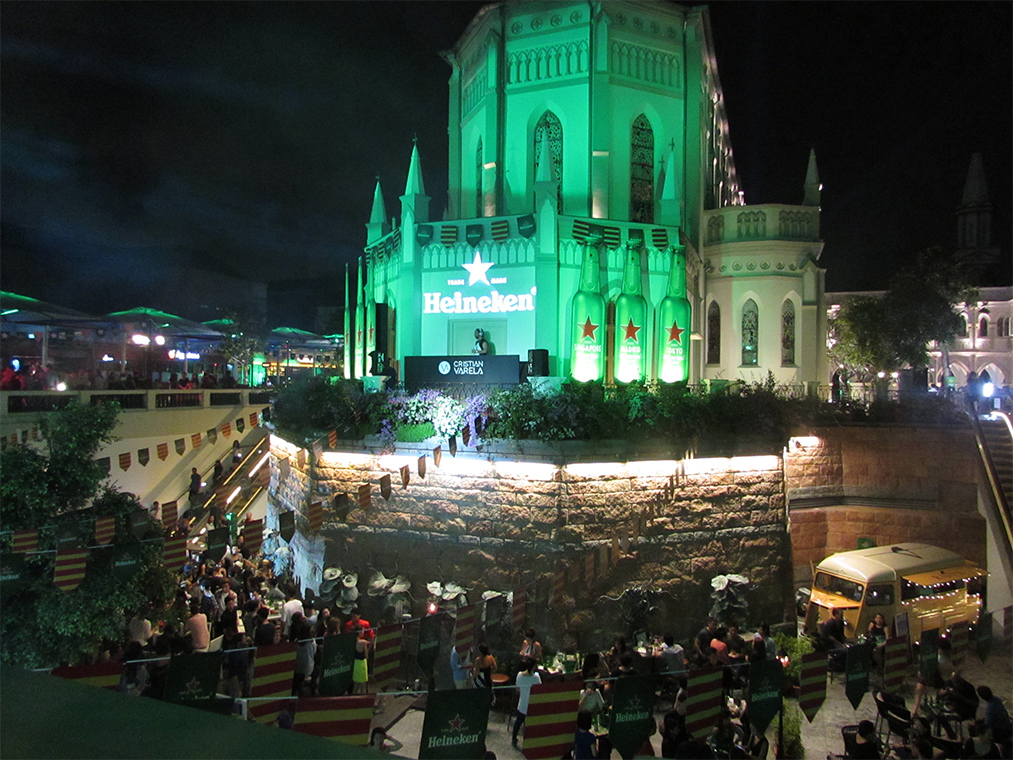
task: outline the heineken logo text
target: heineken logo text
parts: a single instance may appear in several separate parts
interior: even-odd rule
[[[534,311],[534,298],[538,288],[532,287],[529,294],[501,294],[493,289],[488,296],[464,296],[459,290],[450,295],[445,296],[440,292],[424,292],[424,314],[440,314],[507,313],[511,312]]]
[[[620,723],[638,721],[649,719],[651,716],[648,711],[637,711],[633,712],[618,713],[615,717],[613,722]]]
[[[430,736],[428,744],[429,748],[452,746],[457,746],[466,744],[479,743],[481,736],[481,732],[477,732],[470,734],[460,734],[456,736]]]

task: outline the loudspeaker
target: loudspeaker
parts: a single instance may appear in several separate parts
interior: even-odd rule
[[[541,377],[548,376],[548,349],[531,349],[528,353],[528,370],[527,375],[530,377]]]

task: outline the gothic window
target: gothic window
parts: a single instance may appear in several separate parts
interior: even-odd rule
[[[781,324],[781,335],[782,365],[795,365],[795,309],[792,300],[785,300],[782,307]]]
[[[754,366],[758,364],[758,309],[754,300],[748,299],[742,307],[741,328],[741,365]]]
[[[534,164],[535,172],[534,177],[538,175],[538,168],[543,157],[539,155],[543,132],[546,137],[555,180],[557,181],[557,213],[563,213],[562,195],[563,175],[562,169],[563,143],[562,127],[559,119],[550,111],[546,111],[539,120],[534,132]]]
[[[978,337],[984,338],[988,337],[988,319],[985,317],[981,317],[979,324]]]
[[[967,337],[968,333],[968,324],[967,319],[965,315],[960,315],[960,327],[959,331],[960,337]]]
[[[475,161],[476,181],[476,217],[484,217],[483,183],[483,175],[484,171],[483,166],[483,146],[481,138],[479,138],[477,148]]]
[[[630,221],[642,223],[654,223],[654,189],[653,176],[654,154],[654,138],[653,131],[647,118],[642,114],[634,121],[631,132],[631,147],[630,170],[631,185],[630,196]]]
[[[721,330],[720,309],[717,302],[712,301],[708,309],[707,316],[707,364],[720,364],[721,358]]]

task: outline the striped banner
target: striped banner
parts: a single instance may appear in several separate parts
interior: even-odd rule
[[[803,655],[800,667],[800,675],[799,706],[806,718],[811,723],[824,702],[826,695],[827,665],[827,654],[823,652],[812,652]]]
[[[967,621],[962,621],[952,626],[949,633],[949,639],[951,647],[950,657],[953,665],[958,671],[962,669],[968,650],[968,645],[969,633]]]
[[[224,423],[221,427],[221,431],[223,436],[227,438],[231,436],[231,423]]]
[[[456,226],[441,226],[441,243],[446,246],[456,243],[458,239],[458,230]]]
[[[469,652],[474,648],[475,640],[476,605],[472,604],[458,609],[455,628],[455,646],[459,647],[465,646]]]
[[[888,691],[894,691],[904,684],[908,662],[908,640],[906,636],[897,636],[887,640],[884,647],[884,685]]]
[[[323,503],[320,501],[311,503],[308,507],[308,512],[307,514],[310,532],[315,534],[321,532],[323,521]]]
[[[260,417],[259,412],[253,412],[255,413],[250,413],[249,418],[251,427],[257,427],[260,421]]]
[[[248,520],[243,526],[242,531],[245,545],[249,553],[253,555],[260,551],[263,540],[263,533],[264,519]]]
[[[1003,608],[1003,635],[1004,641],[1008,644],[1013,642],[1013,606],[1008,606]]]
[[[74,666],[63,666],[52,669],[49,675],[76,681],[83,684],[113,690],[117,690],[120,684],[124,665],[121,661],[110,660],[99,664]]]
[[[407,488],[410,481],[410,472],[409,465],[404,465],[400,467],[400,473],[402,488],[403,490]]]
[[[159,443],[156,447],[156,453],[159,459],[164,461],[168,456],[169,451],[167,443]]]
[[[54,585],[61,590],[67,592],[72,591],[78,587],[85,577],[89,553],[88,549],[61,549],[57,552],[54,575]]]
[[[389,500],[392,492],[391,477],[389,473],[386,473],[380,477],[379,482],[381,497],[385,500]]]
[[[718,722],[723,702],[723,667],[693,670],[689,672],[686,705],[686,730],[694,738],[699,739],[707,736]]]
[[[312,449],[315,461],[319,462],[322,457],[323,453],[323,445],[320,440],[312,442]]]
[[[491,222],[491,235],[493,240],[497,242],[501,242],[509,238],[509,220],[503,219],[502,219]]]
[[[285,706],[285,697],[290,697],[295,666],[297,643],[284,643],[282,644],[259,646],[257,650],[251,689],[251,697],[255,699],[250,705],[249,713],[258,723],[272,723]]]
[[[654,247],[660,250],[667,248],[668,244],[668,231],[662,228],[653,228],[651,231],[651,239]]]
[[[202,445],[202,433],[195,433],[191,435],[191,445],[193,450],[196,451],[200,449]]]
[[[572,227],[572,237],[576,240],[583,242],[590,232],[591,227],[590,223],[580,220],[574,220]]]
[[[579,703],[578,686],[571,682],[554,682],[531,686],[530,701],[524,724],[523,755],[530,760],[562,757],[573,745],[578,703]]]
[[[114,516],[96,517],[94,531],[96,543],[102,546],[107,546],[112,542],[115,535],[116,520]]]
[[[420,478],[424,479],[426,475],[427,467],[427,462],[426,457],[423,455],[418,457],[417,464],[417,471]]]
[[[403,625],[399,623],[381,627],[376,633],[374,660],[374,674],[380,690],[384,691],[392,688],[400,669],[401,652],[403,639]]]
[[[131,465],[131,456],[130,452],[129,452],[119,454],[118,460],[119,466],[121,470],[125,471],[129,469]]]
[[[337,435],[336,430],[332,430],[328,432],[328,442],[329,448],[333,449],[337,447]]]
[[[35,529],[22,529],[13,531],[13,538],[12,551],[16,553],[28,554],[38,552],[38,531]]]
[[[513,602],[511,612],[511,618],[512,626],[515,631],[524,631],[526,622],[527,594],[527,589],[522,588],[513,591]]]
[[[371,505],[371,486],[368,484],[363,484],[358,487],[358,504],[360,508],[365,509],[369,508]]]
[[[607,246],[613,248],[618,247],[621,241],[621,228],[605,226],[603,230],[604,241]]]
[[[186,561],[187,538],[183,536],[178,536],[166,539],[163,545],[163,563],[167,569],[174,573],[180,571]]]
[[[552,600],[551,605],[554,609],[558,609],[562,606],[564,593],[566,585],[566,574],[565,570],[560,570],[555,572],[553,576],[552,593]]]
[[[322,697],[300,698],[296,701],[294,727],[295,731],[356,746],[366,746],[369,740],[376,694],[346,697]]]
[[[163,529],[170,531],[174,530],[178,521],[178,506],[176,501],[168,502],[161,505],[161,519]]]

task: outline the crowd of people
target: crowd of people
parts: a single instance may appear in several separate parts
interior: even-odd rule
[[[145,373],[140,370],[127,371],[82,369],[70,372],[59,372],[51,365],[44,366],[39,363],[32,363],[26,366],[19,363],[7,362],[0,374],[0,390],[17,391],[52,391],[56,390],[83,391],[181,390],[206,389],[233,389],[241,386],[229,370],[218,374],[210,371],[186,373],[166,372]]]

